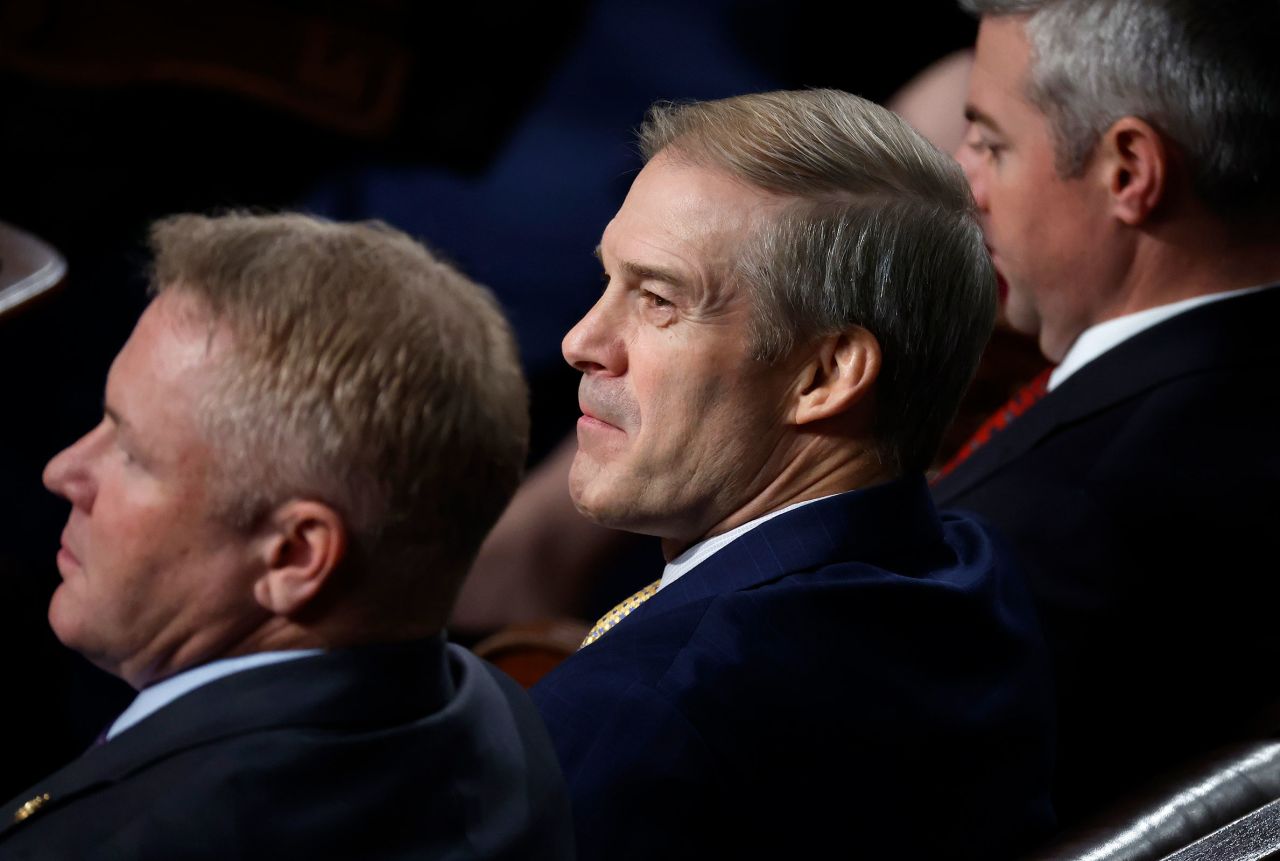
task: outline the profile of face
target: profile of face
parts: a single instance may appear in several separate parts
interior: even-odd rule
[[[197,301],[171,289],[150,304],[111,367],[106,386],[104,418],[93,430],[51,460],[43,473],[46,486],[72,504],[56,561],[62,577],[49,608],[49,622],[61,642],[139,688],[179,667],[203,661],[263,611],[254,604],[249,584],[253,556],[250,538],[219,519],[208,485],[217,463],[215,450],[199,431],[196,404],[208,390],[226,342],[209,324]]]
[[[1109,239],[1107,181],[1091,164],[1080,177],[1062,178],[1056,169],[1054,136],[1049,118],[1028,99],[1028,85],[1032,52],[1021,16],[987,17],[981,21],[966,106],[969,125],[964,142],[956,155],[967,176],[979,210],[984,233],[1006,296],[1005,314],[1014,329],[1039,336],[1042,351],[1052,360],[1060,360],[1080,332],[1098,320],[1113,274],[1108,268],[1107,256],[1101,252]]]
[[[582,375],[579,390],[578,450],[571,469],[570,490],[582,513],[602,524],[662,537],[678,548],[701,538],[760,490],[769,479],[785,437],[786,394],[795,374],[785,363],[766,365],[750,357],[751,296],[731,283],[731,265],[753,225],[782,205],[779,198],[744,184],[718,170],[694,165],[664,152],[652,159],[636,178],[621,208],[604,232],[599,252],[607,283],[597,303],[563,340],[563,355]]]

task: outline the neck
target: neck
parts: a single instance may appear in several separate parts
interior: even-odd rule
[[[197,632],[168,640],[160,638],[146,649],[115,665],[100,663],[103,668],[118,676],[138,690],[142,689],[186,670],[221,659],[270,650],[314,647],[314,643],[266,646],[263,637],[270,634],[274,619],[264,612],[230,623],[206,627]]]
[[[439,632],[442,626],[437,622],[420,622],[392,627],[384,625],[378,632],[348,624],[338,625],[329,620],[322,622],[303,622],[279,616],[272,616],[259,620],[259,624],[236,631],[222,630],[201,632],[165,654],[147,661],[130,661],[118,667],[103,666],[139,690],[189,669],[218,660],[257,653],[306,649],[336,649],[377,642],[394,642],[428,637]]]
[[[1094,323],[1200,296],[1280,282],[1280,242],[1269,238],[1242,239],[1232,227],[1213,220],[1196,219],[1161,226],[1141,234],[1135,244],[1125,286],[1112,305]]]
[[[803,434],[796,441],[792,454],[768,481],[744,502],[720,518],[708,529],[698,536],[662,539],[662,550],[667,561],[674,559],[694,544],[731,530],[767,514],[797,503],[887,482],[896,476],[883,462],[876,449],[865,440],[825,433]]]

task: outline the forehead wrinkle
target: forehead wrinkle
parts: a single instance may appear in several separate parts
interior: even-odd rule
[[[632,227],[619,227],[616,216],[606,229],[605,234],[610,247],[609,256],[614,258],[616,270],[636,281],[657,281],[683,293],[696,292],[704,279],[696,255],[691,258],[681,246],[677,234],[663,226],[656,236],[650,223],[647,227],[643,221],[632,221]],[[606,269],[604,258],[604,241],[595,248],[596,257]]]
[[[619,264],[623,271],[634,278],[641,281],[658,281],[678,289],[684,290],[688,289],[687,279],[669,268],[638,263],[630,260],[624,260]]]
[[[663,152],[649,162],[604,234],[609,253],[629,275],[651,275],[692,295],[696,305],[709,312],[721,307],[734,293],[735,259],[763,221],[774,216],[778,210],[793,200],[792,196],[760,188],[721,167],[673,160]]]

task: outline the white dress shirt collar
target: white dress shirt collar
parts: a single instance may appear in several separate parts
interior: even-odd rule
[[[659,588],[661,590],[709,558],[731,542],[764,523],[778,516],[801,507],[840,494],[829,495],[799,502],[768,513],[728,531],[704,540],[691,546],[665,566]]]
[[[1272,288],[1276,285],[1264,285],[1236,290],[1210,294],[1159,306],[1112,319],[1086,329],[1075,341],[1061,362],[1050,375],[1048,390],[1052,391],[1069,377],[1087,364],[1118,345],[1141,332],[1177,315],[1208,304]]]
[[[188,692],[223,677],[239,672],[275,663],[321,654],[321,649],[295,650],[264,652],[213,661],[181,672],[142,690],[128,707],[113,723],[106,733],[106,739],[110,740]]]

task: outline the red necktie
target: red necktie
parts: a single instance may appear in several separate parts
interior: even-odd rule
[[[1024,413],[1047,393],[1048,381],[1053,368],[1046,369],[1015,392],[1009,400],[984,421],[978,429],[938,471],[931,481],[936,482],[951,473],[963,462],[1015,419]]]

